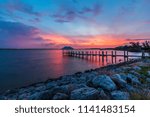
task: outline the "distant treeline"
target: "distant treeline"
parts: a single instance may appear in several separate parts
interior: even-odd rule
[[[141,52],[143,50],[146,52],[150,52],[150,41],[146,41],[141,43],[139,42],[130,42],[129,45],[121,46],[114,48],[117,50],[127,50],[133,52]]]

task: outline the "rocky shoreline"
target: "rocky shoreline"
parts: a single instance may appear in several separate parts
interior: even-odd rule
[[[127,62],[100,68],[94,70],[90,70],[86,71],[83,73],[79,72],[75,74],[71,75],[63,76],[55,80],[49,80],[45,82],[41,83],[34,84],[29,86],[17,89],[11,90],[9,90],[4,93],[0,95],[0,99],[3,100],[128,100],[132,99],[135,100],[150,99],[150,59],[146,58],[148,59],[136,60]]]

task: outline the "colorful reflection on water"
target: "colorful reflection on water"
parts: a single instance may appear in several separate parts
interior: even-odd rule
[[[111,57],[108,57],[106,62],[106,57],[103,63],[102,58],[98,57],[89,57],[85,59],[74,57],[63,56],[61,50],[1,50],[0,53],[0,81],[1,79],[0,85],[0,89],[2,90],[6,89],[19,87],[28,85],[34,83],[44,81],[51,79],[58,78],[59,76],[72,74],[78,72],[82,72],[86,70],[93,69],[110,64],[112,64],[112,60]],[[113,62],[115,63],[122,62],[124,58],[120,57],[117,57],[116,61]],[[142,54],[140,53],[129,53],[132,54]],[[120,53],[122,53],[121,50]]]

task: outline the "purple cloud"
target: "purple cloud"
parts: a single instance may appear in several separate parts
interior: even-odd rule
[[[70,7],[66,5],[60,7],[57,11],[57,12],[52,15],[52,18],[54,18],[54,22],[55,21],[60,23],[71,22],[78,18],[82,18],[83,20],[82,16],[83,18],[83,15],[85,20],[87,19],[85,17],[89,17],[85,15],[87,15],[88,14],[92,16],[92,17],[96,17],[97,16],[101,13],[102,9],[102,6],[99,4],[95,4],[90,7],[87,7],[87,6],[80,9],[76,9],[76,7]]]
[[[22,47],[32,47],[36,46],[42,42],[42,38],[41,41],[39,41],[40,39],[41,38],[36,35],[39,34],[39,30],[37,28],[30,26],[28,26],[24,24],[16,22],[0,21],[0,38],[1,42],[0,44],[0,48],[7,47],[11,47],[15,48]]]

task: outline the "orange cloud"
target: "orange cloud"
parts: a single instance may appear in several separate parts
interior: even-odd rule
[[[70,39],[68,39],[63,36],[56,34],[40,34],[39,36],[45,40],[45,41],[53,43],[57,45],[61,45],[64,44],[62,45],[68,44],[66,45],[71,44],[73,44],[68,40]]]
[[[68,45],[78,48],[99,48],[110,47],[114,47],[126,44],[133,40],[130,40],[123,37],[127,37],[124,35],[119,35],[107,34],[91,36],[65,36],[57,34],[40,34],[39,36],[47,43],[52,43],[56,46],[58,47],[62,47],[66,45]]]

